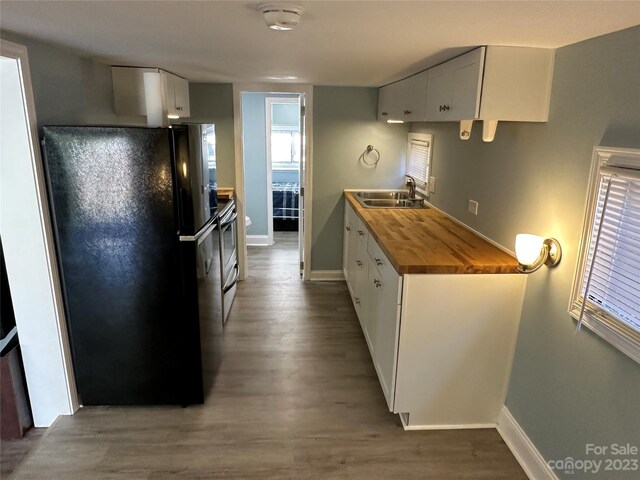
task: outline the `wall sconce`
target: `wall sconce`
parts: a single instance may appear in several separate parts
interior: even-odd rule
[[[562,252],[559,242],[553,238],[545,238],[530,234],[517,234],[515,244],[516,256],[520,265],[516,270],[522,273],[532,273],[536,271],[544,265],[551,267],[557,265],[560,261]]]

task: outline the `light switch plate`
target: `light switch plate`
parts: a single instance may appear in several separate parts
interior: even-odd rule
[[[434,176],[430,176],[429,179],[429,192],[431,193],[435,193],[436,189],[436,179]]]
[[[470,199],[468,201],[468,212],[474,214],[472,215],[477,215],[478,213],[478,202]]]

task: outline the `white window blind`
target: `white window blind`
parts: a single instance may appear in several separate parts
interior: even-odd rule
[[[583,247],[583,266],[575,279],[580,285],[574,302],[572,315],[579,311],[578,319],[599,333],[604,332],[604,336],[635,359],[640,362],[640,163],[638,169],[630,168],[628,164],[624,168],[604,165],[597,170],[597,187],[593,188],[592,211],[585,230],[589,242]]]
[[[407,157],[407,162],[406,173],[415,179],[419,187],[424,188],[428,182],[431,153],[432,136],[425,134],[409,134]]]

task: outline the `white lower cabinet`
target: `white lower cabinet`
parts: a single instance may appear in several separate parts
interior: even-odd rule
[[[348,202],[345,203],[344,270],[354,304],[389,410],[400,415],[406,429],[471,428],[495,426],[500,410],[504,404],[527,276],[515,274],[398,274],[369,231],[358,234],[365,226]]]

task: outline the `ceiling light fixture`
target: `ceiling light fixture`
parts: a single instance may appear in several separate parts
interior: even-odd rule
[[[298,80],[298,76],[288,75],[277,75],[275,76],[270,76],[266,77],[266,79],[271,80],[285,81]]]
[[[285,31],[291,30],[299,23],[303,10],[301,7],[297,6],[270,4],[262,4],[257,7],[262,12],[265,21],[268,27],[274,30]]]

